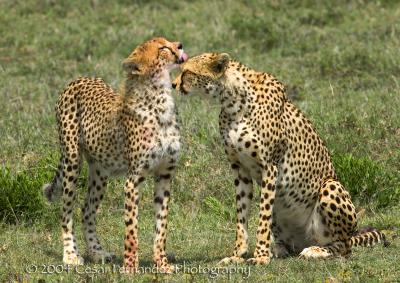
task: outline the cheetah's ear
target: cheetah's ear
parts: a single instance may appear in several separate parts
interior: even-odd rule
[[[124,60],[122,64],[122,66],[125,72],[126,72],[129,74],[137,75],[141,75],[143,72],[140,67],[140,63],[137,60],[136,61],[134,56],[130,56]]]
[[[211,71],[212,71],[218,76],[216,77],[221,77],[224,73],[228,65],[230,60],[230,56],[226,53],[220,53],[216,58],[216,59],[211,62],[210,67]]]

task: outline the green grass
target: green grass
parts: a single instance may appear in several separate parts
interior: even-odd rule
[[[350,192],[357,206],[367,211],[359,226],[370,225],[384,230],[392,243],[390,247],[356,248],[349,259],[335,259],[323,261],[305,261],[295,258],[272,260],[270,265],[261,267],[251,266],[248,281],[299,282],[392,282],[398,280],[400,209],[400,50],[400,4],[396,1],[263,1],[259,0],[249,1],[113,1],[6,1],[0,1],[0,183],[0,281],[44,280],[48,282],[60,281],[129,282],[131,277],[110,271],[113,266],[88,264],[83,267],[100,269],[99,273],[64,271],[58,274],[27,273],[26,269],[33,264],[50,267],[62,264],[62,248],[59,223],[60,204],[48,205],[41,196],[41,185],[51,181],[59,157],[54,107],[58,95],[69,81],[81,75],[101,77],[116,89],[120,87],[123,76],[120,63],[136,45],[153,36],[162,36],[183,42],[189,55],[210,51],[229,52],[231,56],[256,69],[272,73],[287,86],[288,94],[313,122],[330,150],[340,179]],[[211,271],[221,257],[229,255],[233,247],[235,209],[232,176],[220,141],[217,122],[219,109],[215,102],[196,97],[184,98],[175,96],[180,115],[184,148],[172,189],[171,211],[169,221],[168,251],[175,264],[185,264],[192,268],[170,276],[147,274],[134,276],[139,281],[208,281],[213,274],[189,274],[199,265]],[[99,211],[98,230],[104,246],[117,254],[116,266],[122,263],[123,241],[123,180],[113,180],[108,186],[108,193]],[[148,180],[141,191],[140,214],[140,258],[142,267],[150,267],[153,229],[152,202],[152,181]],[[252,250],[255,244],[257,196],[252,206],[253,215],[250,224]],[[80,213],[77,208],[75,221],[80,251],[85,251],[79,220]],[[82,205],[86,172],[82,172],[78,197]],[[241,281],[244,274],[231,274],[231,280]],[[230,277],[221,273],[216,279],[222,282]],[[100,268],[109,269],[104,274]]]

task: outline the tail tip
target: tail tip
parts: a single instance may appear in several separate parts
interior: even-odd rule
[[[56,201],[55,193],[53,187],[51,183],[46,183],[48,184],[44,184],[42,188],[43,190],[43,195],[46,197],[47,201],[52,202]]]

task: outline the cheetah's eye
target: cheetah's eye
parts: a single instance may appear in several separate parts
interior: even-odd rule
[[[159,51],[169,51],[174,54],[175,53],[171,50],[172,49],[166,46],[161,46],[163,47],[159,47]]]
[[[177,58],[179,58],[179,57],[176,52],[173,51],[170,47],[166,46],[163,46],[159,47],[159,52],[168,50],[171,54]]]

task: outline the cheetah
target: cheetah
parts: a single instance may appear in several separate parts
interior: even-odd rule
[[[155,215],[156,219],[153,258],[155,265],[165,272],[170,272],[173,267],[168,263],[165,251],[168,207],[170,196],[170,181],[175,169],[180,148],[180,136],[173,97],[171,95],[171,85],[170,72],[188,58],[181,43],[169,41],[163,38],[155,38],[145,42],[137,47],[122,64],[126,76],[122,93],[118,94],[100,78],[89,78],[83,77],[71,82],[59,97],[56,107],[56,113],[61,151],[61,158],[57,172],[51,184],[44,185],[44,194],[50,202],[62,197],[62,236],[64,247],[63,263],[68,264],[83,264],[83,259],[78,252],[72,220],[76,186],[83,158],[87,160],[89,173],[88,180],[88,191],[82,210],[82,226],[90,257],[95,261],[111,260],[114,255],[104,250],[96,234],[96,212],[104,195],[108,179],[114,176],[123,175],[127,178],[124,186],[125,198],[124,210],[125,230],[124,267],[127,272],[134,272],[138,266],[138,216],[139,186],[149,174],[155,179],[154,199]]]
[[[251,201],[253,197],[253,179],[261,186],[258,227],[256,234],[256,246],[253,257],[246,259],[249,264],[269,264],[271,257],[282,257],[296,254],[303,258],[323,258],[349,255],[352,246],[362,245],[367,246],[382,242],[386,243],[384,234],[375,229],[356,232],[356,211],[349,194],[337,179],[328,150],[316,132],[312,124],[294,104],[286,97],[284,86],[270,74],[255,71],[230,58],[226,53],[207,53],[188,59],[181,67],[181,71],[172,84],[181,94],[198,93],[205,93],[217,99],[222,107],[219,117],[220,134],[224,143],[225,150],[235,175],[237,217],[235,249],[232,256],[222,259],[221,264],[244,262],[248,252],[248,221]],[[270,245],[274,237],[274,246]]]

